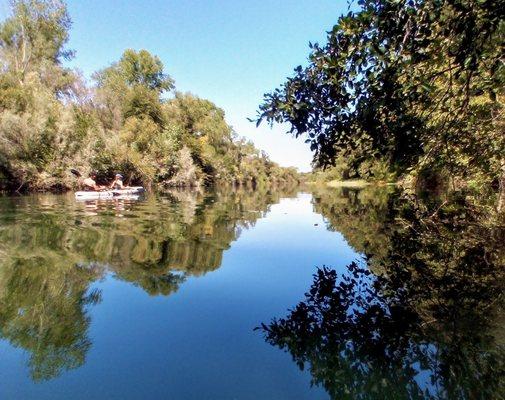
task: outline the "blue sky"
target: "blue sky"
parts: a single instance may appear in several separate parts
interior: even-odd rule
[[[73,24],[70,36],[69,48],[76,50],[76,58],[69,64],[79,69],[87,76],[117,60],[126,48],[145,49],[159,56],[163,62],[166,70],[175,80],[177,90],[191,92],[201,97],[209,99],[225,110],[227,121],[240,135],[252,140],[258,148],[265,150],[273,160],[285,166],[295,166],[305,171],[310,169],[311,153],[304,141],[284,134],[286,127],[275,127],[272,131],[265,123],[258,128],[246,118],[254,116],[264,93],[272,90],[282,83],[297,65],[305,64],[309,53],[308,42],[325,41],[325,32],[333,26],[339,15],[347,11],[347,0],[341,0],[164,0],[130,1],[124,0],[67,0]],[[5,16],[8,0],[1,0],[0,16]]]

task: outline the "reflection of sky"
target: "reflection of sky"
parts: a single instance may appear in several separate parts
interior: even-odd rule
[[[438,380],[435,383],[431,382],[431,378],[433,378],[434,371],[438,367],[435,365],[430,365],[431,369],[422,369],[420,362],[416,362],[411,366],[413,370],[417,372],[417,374],[414,379],[419,387],[419,389],[428,394],[434,398],[444,398],[446,394],[444,388],[437,386]],[[423,345],[419,345],[419,350],[430,356],[431,361],[435,364],[438,358],[438,354],[439,350],[432,344],[427,344]]]
[[[0,393],[11,397],[15,393],[17,398],[64,399],[71,393],[73,399],[105,398],[114,399],[160,398],[168,395],[178,399],[326,399],[323,389],[310,388],[310,372],[300,372],[289,356],[264,342],[262,335],[252,329],[275,316],[284,315],[287,310],[303,298],[303,293],[309,288],[316,266],[324,264],[342,267],[355,256],[340,234],[327,231],[321,216],[314,213],[310,194],[301,194],[295,199],[284,199],[250,229],[244,231],[225,253],[221,268],[199,277],[189,278],[178,291],[168,296],[151,297],[141,289],[107,275],[105,280],[93,284],[91,289],[102,289],[102,303],[90,308],[91,325],[89,335],[93,343],[83,367],[62,373],[59,378],[34,385],[27,374],[25,353],[12,348],[4,342],[0,342]]]
[[[253,230],[243,232],[239,240],[229,252],[225,253],[221,279],[234,280],[246,284],[250,289],[252,284],[257,285],[258,290],[268,292],[270,296],[287,296],[292,299],[285,304],[284,310],[300,300],[303,293],[307,290],[316,266],[326,265],[336,267],[343,267],[349,262],[356,258],[356,254],[346,244],[342,236],[338,233],[327,231],[321,216],[312,212],[311,195],[303,194],[295,199],[285,199],[279,204],[272,206],[267,218],[259,220]],[[267,303],[270,299],[264,299]]]

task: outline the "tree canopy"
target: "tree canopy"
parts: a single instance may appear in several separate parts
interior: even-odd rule
[[[428,168],[448,171],[455,176],[480,175],[491,181],[499,177],[504,166],[505,136],[503,132],[503,107],[505,75],[503,52],[505,30],[503,1],[487,0],[429,0],[423,1],[401,0],[359,0],[359,10],[343,15],[329,32],[326,45],[312,44],[308,67],[297,67],[294,74],[278,89],[265,95],[257,121],[290,122],[293,135],[306,137],[315,155],[315,166],[330,166],[343,159],[354,175],[374,176],[373,162],[382,162],[399,175]]]
[[[11,15],[0,24],[0,175],[0,189],[17,190],[63,190],[75,187],[77,183],[69,172],[70,167],[86,173],[92,169],[98,170],[98,181],[105,182],[118,172],[125,174],[127,184],[137,184],[162,190],[175,186],[197,186],[218,183],[245,185],[297,182],[296,171],[279,167],[248,143],[238,137],[226,121],[224,111],[211,102],[194,95],[177,92],[174,83],[160,59],[146,50],[126,49],[118,61],[94,74],[92,87],[88,85],[77,72],[63,66],[63,61],[72,57],[74,52],[66,48],[71,22],[65,3],[60,0],[17,0],[12,2]]]

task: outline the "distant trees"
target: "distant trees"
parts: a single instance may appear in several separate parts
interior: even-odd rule
[[[315,153],[315,165],[325,167],[346,161],[349,176],[377,177],[412,173],[416,175],[426,170],[465,179],[476,178],[484,182],[496,182],[505,172],[505,143],[503,109],[505,74],[503,55],[505,31],[503,2],[491,0],[430,0],[421,2],[406,0],[359,0],[360,10],[343,15],[328,34],[328,42],[323,46],[311,44],[310,64],[305,68],[297,67],[294,75],[278,89],[266,95],[259,111],[258,122],[290,122],[291,132],[297,136],[305,135]]]
[[[66,49],[71,21],[64,1],[34,0],[17,0],[12,2],[12,15],[0,24],[0,185],[0,189],[23,190],[68,189],[76,184],[68,171],[71,166],[85,172],[96,168],[100,179],[110,178],[115,172],[122,171],[128,182],[162,189],[172,186],[190,186],[224,182],[236,184],[251,184],[298,180],[296,175],[277,166],[261,154],[251,145],[239,140],[224,118],[224,112],[209,101],[175,91],[174,80],[166,73],[161,59],[145,50],[127,49],[118,61],[93,75],[94,85],[90,89],[76,72],[62,66],[64,60],[73,57],[73,51]]]

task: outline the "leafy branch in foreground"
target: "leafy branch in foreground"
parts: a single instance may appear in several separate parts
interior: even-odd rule
[[[296,67],[294,75],[278,89],[265,95],[264,102],[259,109],[257,122],[290,123],[290,132],[297,136],[305,136],[315,154],[314,165],[323,167],[332,165],[344,158],[353,176],[373,177],[375,168],[362,166],[371,162],[385,162],[391,171],[399,175],[428,169],[466,178],[474,176],[489,183],[505,176],[505,143],[503,110],[505,74],[503,55],[505,30],[503,1],[483,0],[432,0],[422,1],[400,0],[359,0],[360,10],[343,15],[328,34],[326,45],[312,44],[308,67]]]

